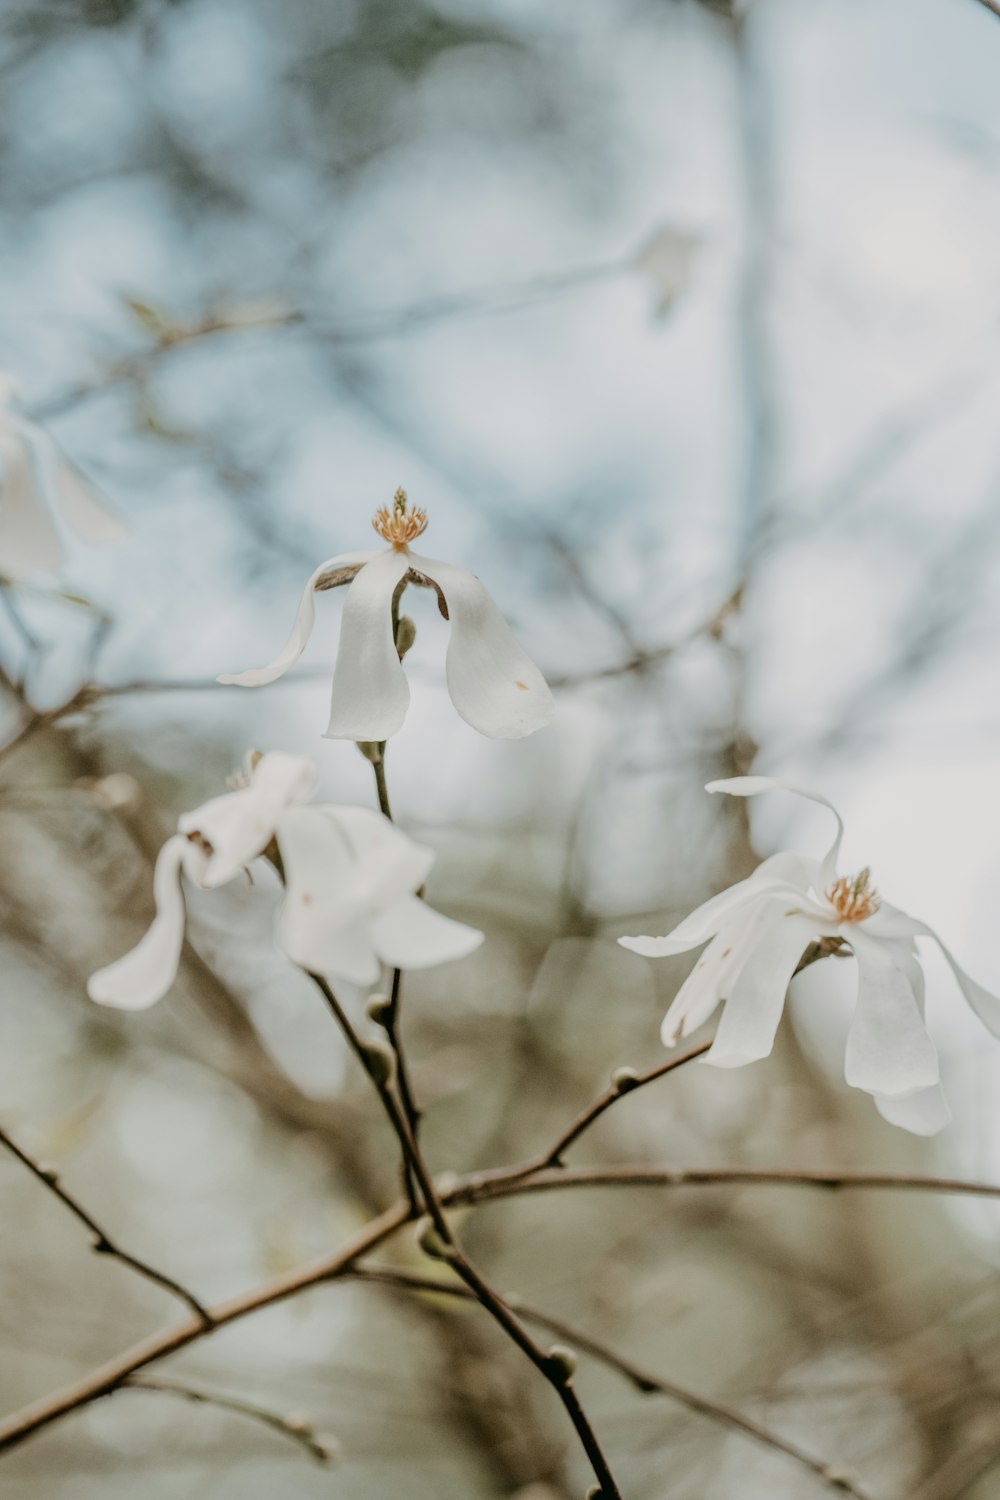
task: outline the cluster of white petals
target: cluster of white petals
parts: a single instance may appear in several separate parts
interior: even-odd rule
[[[374,527],[389,543],[388,550],[353,552],[329,558],[317,567],[305,585],[292,633],[280,653],[265,667],[219,677],[219,682],[253,688],[277,680],[298,660],[310,636],[315,619],[314,594],[320,589],[348,582],[333,680],[331,713],[325,737],[384,742],[402,727],[409,702],[409,685],[399,657],[392,619],[394,595],[407,583],[433,587],[451,627],[445,667],[448,689],[457,712],[474,728],[488,737],[515,739],[534,733],[548,722],[554,709],[553,697],[539,669],[522,650],[484,586],[467,570],[414,553],[408,544],[427,526],[424,512],[410,509],[401,490],[392,507],[376,513]]]
[[[154,1004],[174,983],[183,947],[186,913],[181,877],[202,888],[216,888],[231,880],[275,843],[284,873],[285,893],[278,917],[277,940],[291,959],[307,971],[365,986],[377,981],[382,966],[415,970],[466,956],[482,943],[483,933],[439,914],[417,896],[434,862],[434,852],[412,841],[379,812],[364,808],[309,803],[317,781],[317,765],[307,758],[274,751],[260,757],[243,778],[244,784],[185,814],[158,856],[154,878],[155,920],[135,949],[91,977],[87,993],[98,1003],[135,1011]]]
[[[49,435],[14,406],[15,384],[9,376],[0,373],[0,577],[16,580],[39,571],[57,571],[66,557],[59,529],[64,522],[89,541],[108,542],[120,538],[124,529],[96,491],[60,451]]]
[[[707,790],[746,798],[774,788],[788,790],[830,808],[837,820],[837,837],[823,861],[786,851],[769,857],[749,877],[707,901],[664,937],[622,937],[621,944],[649,958],[679,954],[709,944],[675,998],[663,1022],[663,1040],[669,1047],[704,1024],[725,1001],[716,1037],[703,1061],[732,1068],[770,1055],[789,983],[810,942],[835,937],[849,945],[858,963],[858,997],[847,1040],[845,1073],[848,1084],[871,1093],[885,1119],[919,1134],[934,1134],[952,1117],[940,1085],[938,1053],[924,1021],[924,979],[915,940],[922,935],[936,940],[968,1004],[992,1033],[1000,1037],[1000,1000],[970,978],[930,927],[880,899],[870,884],[867,870],[853,878],[838,877],[837,864],[844,827],[838,814],[824,798],[770,777],[749,776],[708,783]]]

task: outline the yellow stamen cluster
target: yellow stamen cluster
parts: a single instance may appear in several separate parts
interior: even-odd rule
[[[375,512],[372,523],[374,530],[395,549],[402,550],[424,532],[428,523],[426,512],[420,508],[411,508],[405,491],[400,487],[395,493],[392,506],[384,506]]]
[[[835,910],[840,921],[849,923],[863,921],[878,911],[881,903],[876,888],[870,883],[870,867],[866,867],[854,878],[841,877],[825,894]]]

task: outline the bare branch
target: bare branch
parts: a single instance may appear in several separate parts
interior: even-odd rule
[[[247,1417],[290,1439],[299,1445],[322,1466],[332,1463],[339,1456],[339,1445],[336,1440],[324,1434],[317,1434],[311,1420],[294,1413],[283,1415],[259,1404],[245,1399],[211,1392],[198,1387],[145,1377],[139,1377],[124,1381],[120,1389],[140,1391],[169,1395],[197,1404],[205,1405]]]

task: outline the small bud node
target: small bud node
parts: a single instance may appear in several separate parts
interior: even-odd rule
[[[392,1080],[395,1070],[395,1056],[391,1048],[385,1043],[379,1040],[372,1040],[364,1044],[362,1050],[364,1062],[370,1076],[379,1087],[384,1087]]]
[[[627,1066],[616,1068],[611,1077],[611,1085],[618,1094],[624,1094],[639,1086],[639,1075],[634,1068]]]
[[[374,994],[367,999],[366,1006],[366,1013],[371,1021],[381,1026],[385,1026],[391,1020],[392,1006],[389,997],[382,994]]]
[[[576,1369],[576,1357],[575,1352],[563,1345],[555,1344],[549,1348],[548,1355],[550,1367],[560,1380],[565,1383],[571,1381]]]
[[[446,1261],[451,1260],[453,1253],[452,1249],[445,1241],[434,1224],[428,1221],[421,1230],[418,1236],[418,1245],[425,1255],[431,1258]]]

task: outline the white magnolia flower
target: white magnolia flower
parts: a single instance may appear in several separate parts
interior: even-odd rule
[[[14,407],[15,385],[10,377],[0,372],[0,577],[18,579],[37,571],[57,571],[66,557],[59,530],[64,521],[88,541],[105,542],[118,539],[125,531],[120,521],[110,512],[97,492],[64,456],[47,433]]]
[[[482,943],[483,933],[440,915],[417,897],[434,861],[434,852],[412,841],[379,812],[359,807],[306,804],[315,787],[318,767],[310,759],[273,751],[255,760],[234,789],[185,814],[158,856],[154,878],[155,920],[136,948],[89,979],[88,993],[96,1002],[124,1009],[143,1010],[165,995],[176,976],[183,944],[186,915],[181,876],[205,889],[229,882],[276,841],[284,871],[286,891],[278,919],[278,941],[295,963],[312,972],[362,985],[374,983],[383,963],[394,968],[422,968],[466,956]]]
[[[668,1046],[700,1027],[724,1001],[725,1009],[713,1044],[704,1061],[733,1068],[770,1054],[790,981],[808,943],[820,938],[839,938],[851,947],[858,964],[858,996],[846,1046],[846,1082],[872,1094],[881,1113],[891,1122],[921,1134],[932,1134],[947,1124],[951,1116],[940,1086],[938,1054],[924,1023],[924,980],[915,941],[919,935],[934,938],[951,968],[964,998],[991,1032],[1000,1037],[1000,1001],[970,978],[931,928],[878,898],[867,868],[854,877],[838,876],[836,865],[843,833],[843,822],[827,799],[770,777],[750,776],[708,783],[706,790],[746,797],[772,789],[788,790],[831,809],[838,823],[835,841],[823,861],[784,851],[765,860],[750,877],[705,902],[665,937],[621,937],[625,947],[651,957],[677,954],[710,943],[668,1010],[661,1035]]]
[[[220,683],[251,687],[267,684],[282,676],[300,656],[314,627],[314,593],[349,582],[333,680],[331,717],[324,736],[362,741],[385,741],[402,727],[409,701],[409,688],[392,629],[393,601],[408,583],[435,589],[441,613],[452,625],[446,661],[447,688],[458,712],[472,727],[493,738],[521,738],[545,726],[555,706],[542,674],[520,647],[484,586],[466,570],[413,553],[408,545],[424,532],[428,521],[424,510],[410,508],[404,491],[397,490],[392,508],[382,507],[373,518],[374,529],[389,545],[389,550],[348,553],[324,561],[309,578],[303,593],[294,627],[285,647],[268,666],[218,678]]]

